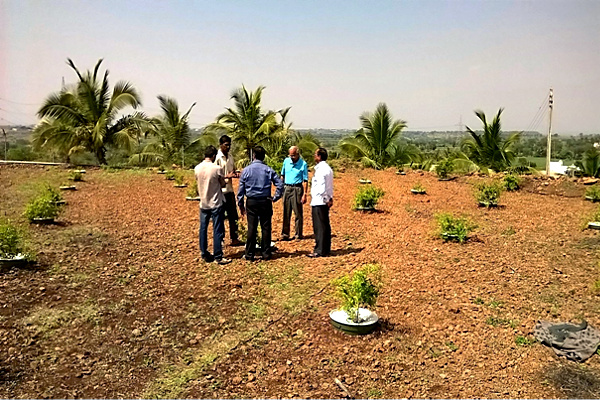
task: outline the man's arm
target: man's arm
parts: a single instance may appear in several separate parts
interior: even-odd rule
[[[240,178],[238,190],[237,195],[237,201],[240,212],[242,216],[245,215],[244,198],[245,192],[246,174],[242,173],[241,177]]]
[[[333,172],[331,169],[325,177],[325,192],[328,199],[326,203],[330,209],[333,205]]]
[[[273,182],[276,187],[276,191],[274,196],[273,198],[273,202],[275,202],[280,198],[282,197],[283,193],[284,186],[283,182],[279,177],[276,172],[271,169],[271,182]]]
[[[308,166],[306,162],[304,163],[303,174],[303,181],[304,191],[303,195],[301,199],[301,203],[304,204],[307,202],[308,184]]]

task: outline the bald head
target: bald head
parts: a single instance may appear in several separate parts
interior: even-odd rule
[[[299,148],[296,146],[291,146],[289,149],[289,155],[292,160],[294,163],[297,162],[300,157],[300,155]]]

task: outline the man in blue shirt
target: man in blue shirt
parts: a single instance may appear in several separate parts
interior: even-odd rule
[[[271,220],[273,213],[273,208],[272,204],[282,197],[283,187],[283,183],[274,170],[269,167],[264,163],[265,151],[263,147],[259,146],[252,149],[253,155],[253,162],[243,170],[240,178],[237,196],[238,205],[242,216],[247,215],[248,231],[244,258],[253,262],[256,248],[256,238],[258,227],[258,223],[260,223],[262,235],[261,246],[262,259],[266,260],[271,258],[271,231],[272,229]],[[276,187],[275,195],[271,198],[271,186],[272,182]],[[244,195],[246,198],[246,203],[244,206]]]
[[[308,168],[307,164],[300,156],[299,150],[297,146],[292,146],[289,150],[289,157],[284,160],[281,173],[284,183],[283,208],[283,215],[282,240],[290,240],[290,223],[292,211],[294,212],[295,218],[295,239],[302,239],[303,233],[303,204],[305,204],[307,199],[308,183]]]

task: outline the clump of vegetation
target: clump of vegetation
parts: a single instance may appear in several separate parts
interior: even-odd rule
[[[500,196],[502,191],[502,186],[497,182],[482,182],[476,186],[475,197],[479,204],[486,207],[490,207],[497,206],[499,201]]]
[[[176,178],[176,174],[175,171],[170,170],[165,173],[165,179],[170,180],[174,180]]]
[[[518,346],[530,346],[536,343],[536,341],[535,339],[520,335],[519,335],[515,337],[515,344]]]
[[[509,174],[504,177],[503,181],[504,187],[507,191],[515,191],[519,190],[520,186],[520,181],[519,177],[513,174]]]
[[[591,200],[592,202],[596,202],[600,201],[600,187],[594,186],[590,186],[592,187],[587,188],[585,193],[585,197],[587,200]]]
[[[0,222],[0,258],[5,259],[14,259],[20,257],[25,257],[25,249],[23,245],[23,234],[14,226],[10,222],[6,221],[7,222]]]
[[[414,193],[422,194],[426,193],[426,190],[424,186],[419,182],[418,182],[412,187],[411,191]]]
[[[455,217],[449,213],[440,213],[435,216],[438,224],[439,231],[438,233],[440,237],[446,241],[456,241],[462,243],[467,240],[469,233],[477,227],[466,218],[462,217]]]
[[[56,197],[50,192],[45,192],[33,199],[27,204],[23,215],[31,222],[33,222],[38,219],[54,219],[59,215],[61,208],[56,202]]]
[[[184,176],[180,174],[175,174],[175,179],[174,177],[175,185],[177,186],[181,186],[185,185],[184,178]]]
[[[352,209],[357,210],[369,210],[374,209],[378,203],[380,199],[385,193],[382,189],[374,186],[370,186],[359,189],[359,191],[355,196]]]
[[[45,189],[44,190],[44,195],[48,196],[55,204],[59,205],[65,202],[60,192],[56,189],[49,185],[46,185]]]
[[[69,177],[69,179],[73,181],[78,182],[83,180],[83,174],[79,171],[71,171]]]
[[[336,290],[336,295],[341,301],[341,309],[346,312],[351,320],[356,323],[362,322],[359,319],[359,308],[373,309],[376,305],[377,300],[382,285],[381,280],[381,271],[379,265],[375,264],[368,264],[357,270],[351,275],[344,275],[332,281],[332,284]]]
[[[165,172],[166,168],[164,164],[160,164],[158,168],[158,172],[162,172],[161,173]]]
[[[449,158],[446,158],[442,160],[435,166],[435,171],[438,177],[438,179],[442,180],[447,179],[449,178],[449,174],[454,170],[454,165],[453,161]]]
[[[195,198],[199,197],[198,188],[196,184],[191,184],[187,190],[186,195],[186,196],[190,198]]]

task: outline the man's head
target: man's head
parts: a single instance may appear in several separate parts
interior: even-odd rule
[[[213,162],[214,162],[217,154],[217,150],[214,146],[210,145],[205,148],[204,155],[205,159],[209,159]]]
[[[266,153],[264,148],[261,146],[257,146],[252,149],[252,150],[254,157],[254,159],[261,161],[264,161]]]
[[[219,140],[220,148],[221,152],[226,156],[228,155],[229,149],[230,151],[232,141],[230,137],[226,135],[222,135]]]
[[[324,148],[320,147],[315,151],[314,158],[316,163],[327,160],[328,156],[327,150]]]
[[[299,148],[297,146],[293,146],[289,148],[289,155],[293,163],[295,163],[299,160],[300,156]]]

